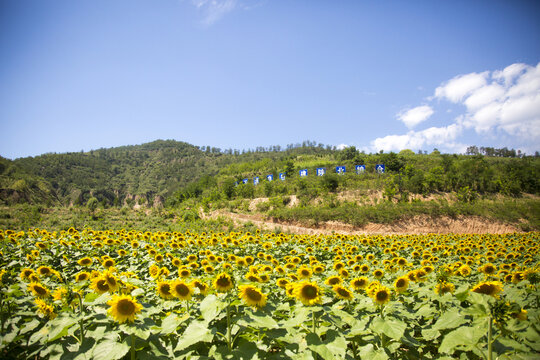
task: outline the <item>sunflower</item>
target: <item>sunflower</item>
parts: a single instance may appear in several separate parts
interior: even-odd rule
[[[53,270],[50,267],[46,266],[39,266],[37,270],[37,274],[40,276],[49,276],[53,274]]]
[[[30,276],[34,274],[35,274],[34,270],[27,268],[25,268],[21,271],[20,276],[23,281],[29,280]]]
[[[171,287],[171,283],[168,281],[158,281],[156,287],[156,288],[158,295],[165,299],[170,299],[174,297],[172,293]]]
[[[176,297],[181,300],[190,300],[192,295],[194,291],[193,287],[190,283],[188,284],[181,280],[177,280],[172,283],[171,288],[172,286],[172,294]]]
[[[483,282],[476,285],[471,291],[478,293],[492,296],[496,298],[498,297],[498,293],[502,292],[503,290],[503,286],[501,282],[497,281],[491,281],[487,282]]]
[[[526,276],[524,272],[515,272],[512,277],[512,283],[516,284],[524,280]]]
[[[85,281],[89,279],[90,277],[90,273],[83,271],[84,272],[80,272],[75,275],[75,281],[78,282]]]
[[[293,293],[295,297],[299,300],[305,305],[312,305],[317,304],[322,302],[320,289],[317,284],[313,282],[304,281],[294,285]]]
[[[249,285],[239,285],[239,298],[243,300],[248,306],[257,307],[261,308],[265,306],[267,297],[267,295],[261,292],[259,288]]]
[[[435,290],[436,293],[440,295],[443,295],[447,293],[453,293],[455,289],[455,288],[454,284],[450,283],[445,281],[446,282],[442,282],[436,285]]]
[[[54,291],[52,295],[54,301],[62,301],[62,299],[66,297],[68,293],[68,290],[64,287],[59,287]]]
[[[48,297],[50,293],[48,289],[43,285],[37,282],[33,282],[29,283],[28,288],[34,295],[35,296],[39,298],[44,298]]]
[[[106,303],[111,306],[108,311],[108,314],[112,316],[116,320],[121,323],[128,321],[130,322],[134,322],[136,314],[141,312],[142,306],[134,299],[128,295],[114,295],[111,300]]]
[[[179,277],[186,278],[190,276],[191,274],[191,270],[185,267],[183,267],[178,270]]]
[[[343,268],[342,267],[339,271],[339,276],[342,278],[348,278],[349,276],[349,271],[347,269]]]
[[[384,272],[380,269],[377,269],[373,271],[373,276],[377,279],[379,279],[383,277],[384,276]]]
[[[380,285],[372,292],[372,298],[374,302],[380,305],[383,305],[390,301],[391,295],[391,291],[390,293],[389,289],[384,286]]]
[[[359,277],[352,280],[351,279],[350,285],[354,290],[358,292],[358,291],[366,288],[369,282],[368,278],[366,277]]]
[[[276,285],[281,288],[286,289],[286,288],[290,283],[290,281],[288,279],[284,278],[280,278],[276,281]]]
[[[327,278],[324,283],[327,285],[332,286],[332,287],[336,285],[340,285],[343,281],[341,277],[335,275]]]
[[[116,266],[115,265],[115,261],[109,257],[102,262],[102,266],[108,269],[108,268]]]
[[[312,271],[309,267],[303,266],[299,268],[298,267],[297,273],[299,278],[302,279],[309,279],[312,275],[313,272]]]
[[[325,271],[325,267],[323,265],[319,264],[313,267],[313,271],[315,274],[319,274]]]
[[[174,257],[171,261],[171,262],[174,266],[178,268],[179,267],[182,265],[182,261],[178,258]]]
[[[369,266],[367,264],[363,264],[362,266],[361,264],[360,271],[360,272],[365,273],[369,272]]]
[[[206,295],[207,294],[209,290],[209,286],[205,283],[198,280],[193,280],[191,283],[192,287],[195,288],[199,289],[199,293],[202,295]]]
[[[92,281],[92,283],[91,288],[96,292],[99,294],[102,294],[106,292],[110,291],[110,287],[107,281],[107,280],[100,276],[99,277],[95,277]]]
[[[54,308],[53,306],[48,304],[44,301],[38,298],[34,300],[34,301],[38,308],[37,311],[45,317],[47,317],[51,320],[55,318],[56,318],[57,314],[55,313]]]
[[[213,284],[214,288],[219,292],[226,292],[232,288],[233,286],[233,281],[231,277],[226,273],[221,273],[214,279]]]
[[[488,276],[493,275],[497,272],[497,267],[489,262],[478,269],[478,270]]]
[[[92,258],[88,257],[84,257],[84,258],[78,260],[77,263],[82,266],[89,266],[93,264],[93,262]]]
[[[407,276],[404,276],[397,278],[394,283],[395,290],[399,293],[402,293],[406,291],[409,285],[409,280]]]
[[[350,301],[353,300],[354,297],[352,292],[347,288],[343,286],[339,285],[335,285],[332,290],[333,290],[336,295],[339,299],[342,299]]]
[[[109,286],[109,291],[112,292],[116,291],[118,288],[118,281],[114,275],[109,271],[105,271],[102,275],[102,278],[106,281]]]
[[[259,282],[260,280],[259,276],[253,272],[250,271],[245,275],[245,279],[252,282]]]

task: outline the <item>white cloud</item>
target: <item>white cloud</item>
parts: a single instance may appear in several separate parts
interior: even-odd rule
[[[463,128],[458,122],[445,127],[433,127],[420,131],[410,131],[404,135],[391,135],[380,138],[378,138],[371,142],[371,148],[376,151],[382,150],[387,151],[399,151],[405,149],[409,149],[414,150],[423,149],[430,146],[442,146],[447,149],[455,150],[463,148],[463,145],[454,142],[461,133]]]
[[[397,114],[397,118],[403,122],[408,128],[412,128],[424,121],[428,119],[434,112],[430,106],[426,105],[422,105],[408,110],[402,111]]]
[[[345,144],[340,144],[336,146],[337,150],[342,150],[346,148],[347,147],[349,147],[349,145]]]
[[[193,5],[197,7],[203,14],[203,18],[202,23],[205,25],[210,26],[221,18],[226,14],[234,10],[237,5],[237,0],[192,0]]]
[[[435,89],[435,97],[440,99],[445,98],[455,103],[459,102],[467,95],[473,91],[485,85],[488,72],[481,73],[474,73],[457,76]]]

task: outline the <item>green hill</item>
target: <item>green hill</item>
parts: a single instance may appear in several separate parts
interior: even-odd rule
[[[102,208],[128,208],[138,205],[148,207],[161,204],[170,209],[203,208],[208,210],[225,209],[242,212],[256,211],[267,218],[312,223],[336,220],[359,226],[368,222],[389,222],[419,214],[440,215],[480,215],[517,223],[524,221],[535,229],[540,225],[538,196],[540,192],[540,157],[520,154],[513,150],[470,147],[465,155],[411,152],[366,154],[351,147],[342,150],[308,141],[283,148],[276,146],[245,151],[200,147],[172,140],[159,140],[146,144],[74,153],[53,154],[10,160],[0,158],[0,203],[8,206],[19,203],[50,206],[61,205],[88,205],[91,198]],[[385,164],[386,172],[380,175],[375,169],[377,164]],[[335,173],[335,166],[346,166],[346,172],[339,175]],[[326,176],[316,176],[316,168],[326,168]],[[355,165],[365,165],[365,171],[359,175],[355,170]],[[254,210],[250,200],[255,198],[263,198]],[[300,177],[298,172],[307,168],[308,176]],[[289,206],[292,195],[297,201],[296,206]],[[279,173],[286,173],[285,181],[279,180]],[[274,182],[266,180],[267,175],[273,175]],[[256,176],[260,179],[257,185],[252,182]]]

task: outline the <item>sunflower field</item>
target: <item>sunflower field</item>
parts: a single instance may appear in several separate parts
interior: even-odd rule
[[[1,320],[0,359],[19,359],[350,359],[540,359],[540,260],[539,233],[492,235],[294,235],[254,232],[166,232],[70,230],[60,232],[35,229],[24,232],[1,230],[0,311]]]

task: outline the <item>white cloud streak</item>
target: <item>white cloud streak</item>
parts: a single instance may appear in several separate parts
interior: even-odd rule
[[[376,139],[370,143],[372,150],[398,151],[404,149],[421,149],[427,146],[440,146],[449,150],[458,151],[464,150],[464,146],[457,139],[467,130],[472,129],[481,136],[487,133],[504,135],[514,137],[516,144],[529,143],[540,144],[540,62],[535,66],[519,63],[515,63],[501,70],[491,72],[473,73],[457,76],[437,87],[433,97],[426,99],[430,100],[448,101],[455,104],[464,106],[465,112],[457,117],[452,125],[444,127],[433,127],[420,131],[411,131],[403,135],[391,135]],[[411,128],[428,119],[433,113],[432,107],[428,105],[423,105],[397,114],[398,119]]]
[[[422,105],[408,110],[402,111],[397,114],[397,118],[403,122],[408,128],[412,128],[428,119],[434,112],[430,106],[426,105]]]
[[[192,0],[192,4],[203,14],[202,24],[209,26],[215,23],[225,15],[230,12],[234,10],[237,5],[237,0]]]

